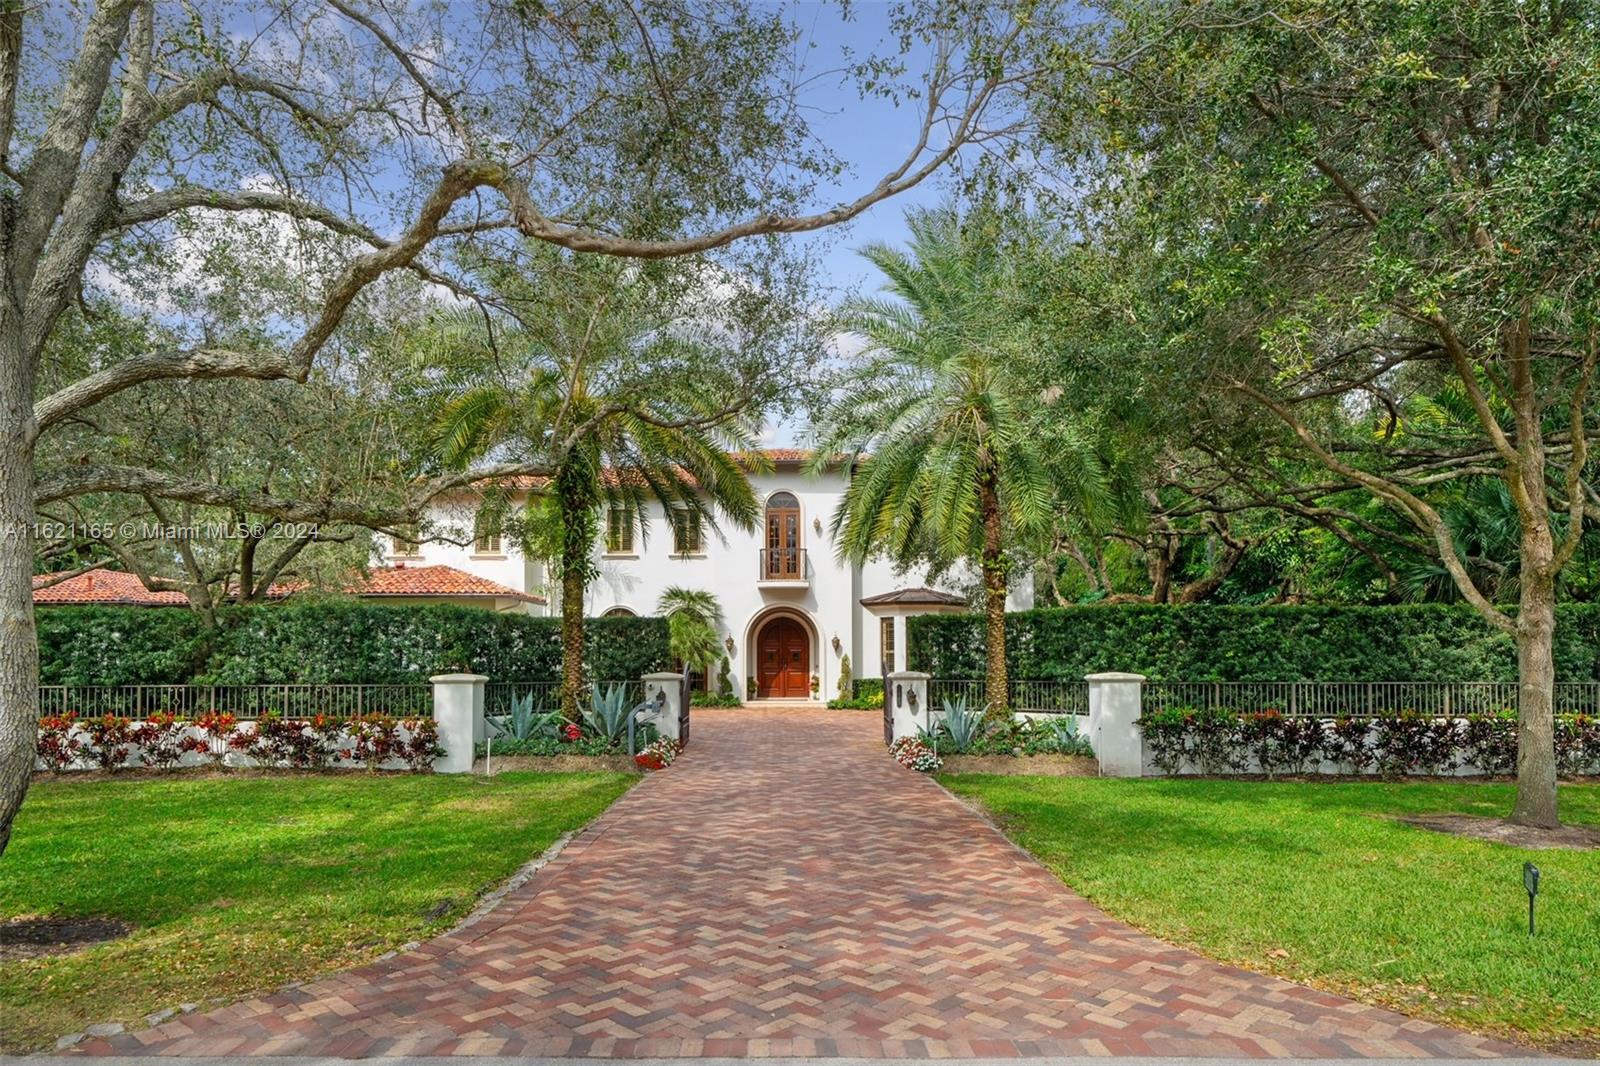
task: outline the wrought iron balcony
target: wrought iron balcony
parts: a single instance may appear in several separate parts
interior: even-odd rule
[[[806,552],[805,548],[792,547],[788,548],[763,548],[760,552],[760,567],[758,584],[803,584],[807,583]]]

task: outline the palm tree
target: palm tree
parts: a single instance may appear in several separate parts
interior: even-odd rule
[[[429,395],[431,444],[444,464],[461,469],[488,456],[538,460],[549,475],[520,526],[508,519],[510,531],[536,557],[547,559],[560,579],[563,657],[561,693],[563,714],[576,721],[586,684],[583,672],[585,589],[596,574],[595,551],[603,514],[647,537],[647,506],[656,505],[672,520],[716,531],[722,518],[749,530],[756,522],[760,507],[747,476],[750,463],[734,455],[750,452],[759,424],[759,404],[742,383],[723,371],[732,362],[719,345],[735,343],[727,332],[678,329],[650,277],[630,266],[538,250],[534,277],[498,284],[515,310],[515,322],[492,338],[473,314],[443,319],[431,361],[437,380]]]
[[[858,562],[881,552],[902,565],[921,562],[940,567],[962,560],[974,562],[981,575],[986,619],[986,680],[990,715],[1008,714],[1008,673],[1005,652],[1005,609],[1012,548],[1026,548],[1047,540],[1062,491],[1091,502],[1105,487],[1095,453],[1064,421],[1041,416],[1052,400],[1027,378],[1032,332],[1011,272],[1015,263],[1001,251],[999,216],[989,211],[964,219],[951,207],[909,212],[910,248],[870,245],[862,254],[887,278],[884,297],[853,300],[843,310],[844,324],[868,344],[820,419],[818,465],[835,460],[839,452],[855,456],[858,465],[831,523],[841,555]]]
[[[686,665],[700,670],[707,675],[724,653],[720,637],[723,619],[720,604],[711,592],[678,586],[668,586],[658,600],[658,611],[667,619],[669,630],[669,644],[672,655]]]

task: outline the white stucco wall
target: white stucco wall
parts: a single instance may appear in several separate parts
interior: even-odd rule
[[[752,530],[705,528],[702,554],[690,557],[675,556],[672,530],[659,506],[646,510],[647,528],[636,531],[633,554],[605,555],[603,540],[595,546],[599,575],[587,590],[585,612],[594,617],[620,606],[640,615],[655,615],[662,592],[674,585],[710,590],[724,611],[725,635],[734,639],[729,672],[741,697],[754,663],[753,647],[758,629],[773,615],[788,613],[802,620],[811,636],[811,670],[820,677],[819,700],[831,699],[837,692],[841,654],[850,655],[853,677],[881,677],[878,618],[858,603],[863,598],[897,589],[928,584],[923,573],[897,574],[888,562],[876,559],[858,568],[839,563],[827,528],[846,484],[843,473],[814,478],[791,466],[751,478],[760,500],[782,490],[799,499],[807,581],[786,586],[760,582],[760,552],[765,540],[764,521]],[[558,611],[555,590],[542,587],[543,570],[510,548],[498,558],[475,555],[470,547],[424,543],[418,564],[447,564],[523,591],[535,591],[552,597],[548,612]],[[439,507],[432,520],[470,530],[472,500],[463,498]],[[1024,579],[1011,595],[1012,610],[1032,606],[1031,585]],[[905,630],[903,618],[898,621],[897,639],[903,662]]]

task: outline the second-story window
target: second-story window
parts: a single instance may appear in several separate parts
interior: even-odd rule
[[[416,537],[415,531],[407,530],[391,537],[391,555],[397,558],[415,558],[420,556],[420,545]]]
[[[480,522],[475,530],[474,553],[480,555],[497,555],[502,554],[502,535],[498,528],[492,525]]]
[[[634,550],[634,537],[635,523],[632,509],[625,506],[618,505],[608,508],[605,539],[605,551],[609,554],[632,554]]]
[[[678,507],[673,509],[671,514],[674,539],[674,554],[683,555],[693,555],[702,553],[702,536],[701,519],[700,514],[685,507]]]

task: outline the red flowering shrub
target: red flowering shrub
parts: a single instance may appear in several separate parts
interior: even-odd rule
[[[396,720],[388,715],[376,713],[368,713],[348,720],[344,726],[349,738],[349,746],[339,753],[342,758],[363,763],[369,771],[376,771],[387,760],[399,754],[401,743]]]
[[[130,738],[140,749],[140,761],[147,766],[168,771],[176,766],[185,752],[190,750],[187,722],[169,711],[152,715],[134,725],[130,731]]]
[[[1397,715],[1380,717],[1373,721],[1373,754],[1379,772],[1389,776],[1411,774],[1431,775],[1447,772],[1455,766],[1457,759],[1458,725],[1454,719],[1435,719],[1415,711],[1403,711]]]
[[[1557,764],[1560,772],[1572,774],[1600,774],[1600,716],[1580,713],[1573,715],[1557,716],[1555,724],[1555,744]]]
[[[241,731],[233,738],[232,746],[262,765],[301,768],[324,768],[331,762],[335,754],[337,741],[344,729],[343,721],[328,715],[317,715],[310,719],[284,719],[270,712],[258,719],[254,732]]]
[[[193,725],[199,734],[190,738],[190,750],[200,753],[210,760],[213,766],[222,766],[228,750],[232,747],[234,738],[238,735],[239,725],[234,715],[209,710],[197,717]]]
[[[1327,760],[1341,766],[1349,773],[1360,774],[1375,758],[1367,742],[1372,729],[1372,721],[1366,718],[1341,716],[1335,719],[1324,735],[1322,742],[1322,753]]]
[[[437,724],[432,718],[410,718],[403,721],[404,737],[397,745],[396,755],[405,761],[409,770],[413,772],[433,772],[433,760],[447,753],[439,740]]]
[[[1488,775],[1502,775],[1514,772],[1518,748],[1516,715],[1514,711],[1504,710],[1498,712],[1469,715],[1461,732],[1465,763]]]
[[[36,753],[46,769],[55,772],[61,772],[71,768],[83,752],[84,742],[77,732],[75,711],[59,715],[46,715],[41,718],[36,746]]]
[[[1239,721],[1240,736],[1249,751],[1255,758],[1259,771],[1271,777],[1280,766],[1280,751],[1285,718],[1275,708],[1241,715]]]
[[[128,756],[132,742],[133,721],[111,713],[83,722],[83,730],[86,736],[84,750],[89,760],[102,769],[114,771],[122,767]]]
[[[576,722],[569,722],[561,729],[561,735],[567,742],[575,742],[581,739],[582,735],[581,727]]]

